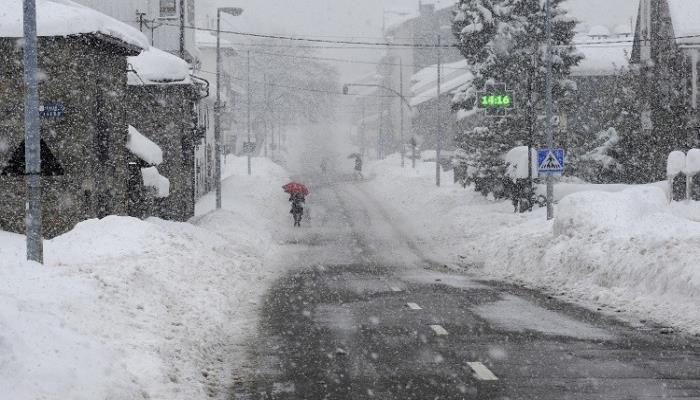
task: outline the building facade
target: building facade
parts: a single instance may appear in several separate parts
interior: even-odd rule
[[[127,57],[138,55],[142,48],[102,34],[76,34],[71,36],[39,37],[39,68],[46,73],[38,89],[43,108],[41,123],[42,146],[41,150],[43,185],[42,206],[44,235],[51,237],[64,233],[82,220],[114,214],[125,215],[127,210],[126,184],[127,180],[127,124],[124,104],[127,88]],[[0,130],[3,144],[0,148],[0,192],[4,201],[0,213],[0,229],[21,233],[25,231],[25,213],[26,187],[24,173],[24,97],[17,94],[24,92],[21,48],[17,46],[15,38],[0,38],[0,123]]]
[[[198,120],[196,107],[202,95],[200,86],[190,77],[187,62],[169,54],[153,48],[138,56],[129,58],[133,69],[129,73],[126,108],[127,122],[156,144],[162,150],[162,162],[157,165],[159,173],[169,180],[169,195],[155,199],[150,215],[172,220],[185,221],[194,216],[195,194],[195,145],[200,139],[197,127]],[[181,71],[177,74],[160,76],[158,69],[149,73],[138,68],[142,64],[146,66],[156,64],[166,71]],[[137,59],[149,57],[149,61],[140,64]]]
[[[195,0],[75,0],[76,2],[101,12],[140,30],[149,39],[150,45],[174,54],[179,54],[180,46],[180,23],[181,3],[184,3],[184,13],[186,29],[184,31],[185,59],[190,62],[196,62],[198,55],[195,43],[195,30],[193,29],[195,21]]]

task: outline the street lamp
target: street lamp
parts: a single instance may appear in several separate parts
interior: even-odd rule
[[[375,87],[384,89],[389,91],[401,99],[403,104],[405,104],[411,111],[412,109],[410,103],[403,94],[403,85],[401,85],[401,92],[398,92],[391,88],[382,85],[376,84],[369,84],[351,83],[343,85],[343,94],[348,95],[349,93],[349,87],[353,86],[364,87]],[[401,125],[400,129],[401,151],[401,162],[402,168],[404,165],[405,152],[403,140],[404,136],[404,119],[403,110],[404,110],[403,106],[400,108],[401,112]],[[381,118],[381,115],[378,117]]]
[[[234,16],[242,15],[243,9],[235,7],[222,7],[217,9],[216,49],[216,85],[215,120],[215,171],[216,193],[216,209],[221,209],[222,198],[221,167],[221,123],[220,119],[221,115],[221,72],[220,27],[221,13],[225,13]]]

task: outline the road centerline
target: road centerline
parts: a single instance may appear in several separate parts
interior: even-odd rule
[[[435,334],[439,336],[443,336],[448,335],[448,334],[447,330],[440,325],[429,325],[431,329],[435,332]]]
[[[488,369],[483,363],[479,362],[466,362],[473,372],[476,379],[484,381],[494,381],[498,380],[494,373]]]
[[[421,308],[417,303],[409,302],[405,304],[409,309],[414,310],[422,310],[422,306]]]

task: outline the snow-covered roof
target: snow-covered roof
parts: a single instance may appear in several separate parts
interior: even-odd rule
[[[603,40],[598,40],[593,44],[583,44],[577,47],[578,52],[584,56],[577,66],[572,67],[571,72],[573,76],[598,76],[611,75],[617,72],[621,69],[629,66],[633,43],[620,36],[613,36]],[[573,42],[581,42],[585,43],[588,38],[584,36],[577,36]]]
[[[154,47],[152,47],[137,56],[128,57],[128,62],[132,67],[135,72],[128,71],[128,84],[133,85],[170,84],[191,84],[189,65],[186,61],[176,56]]]
[[[36,0],[37,12],[37,26],[38,36],[46,37],[57,36],[65,36],[81,34],[99,34],[114,38],[141,49],[146,49],[150,47],[147,38],[138,30],[124,23],[97,11],[69,0]],[[3,0],[0,12],[0,37],[11,37],[16,38],[23,37],[23,0]]]
[[[673,25],[674,33],[677,38],[677,43],[681,45],[700,45],[700,24],[697,23],[700,18],[700,1],[696,0],[668,0],[669,9]]]
[[[606,36],[610,35],[610,32],[608,28],[604,26],[600,25],[596,25],[591,28],[588,33],[589,36]]]
[[[560,5],[563,9],[567,10],[568,16],[575,19],[578,23],[575,29],[577,33],[588,34],[594,26],[601,26],[610,32],[618,34],[623,34],[614,28],[622,25],[626,26],[629,34],[630,26],[636,21],[639,7],[639,0],[566,0]]]
[[[633,33],[633,29],[631,25],[627,24],[621,24],[616,26],[615,25],[613,32],[616,35],[630,35]]]
[[[170,196],[170,181],[166,178],[161,175],[155,166],[151,167],[143,168],[142,167],[141,172],[144,186],[154,188],[156,193],[156,197],[160,198],[164,198]]]
[[[151,165],[160,165],[163,161],[163,154],[162,150],[159,146],[142,134],[135,128],[129,124],[128,131],[128,136],[127,147],[131,152],[142,160]]]
[[[411,106],[416,106],[433,99],[437,97],[437,65],[432,65],[421,70],[412,76],[412,80],[413,84],[411,89],[413,96],[410,102]],[[458,88],[463,86],[471,81],[473,77],[467,66],[467,60],[462,60],[452,63],[445,64],[441,66],[441,81],[440,90],[442,94],[447,94]]]
[[[197,47],[202,48],[211,48],[216,46],[216,34],[212,32],[208,31],[195,31],[195,42]],[[233,48],[234,44],[228,40],[220,37],[220,47],[225,48]]]

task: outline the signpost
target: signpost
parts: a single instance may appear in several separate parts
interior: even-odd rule
[[[39,106],[39,114],[41,118],[59,118],[65,116],[65,106],[61,103],[45,103]]]
[[[563,174],[565,166],[565,151],[562,149],[550,149],[546,148],[538,150],[538,171],[540,175],[559,175]]]

